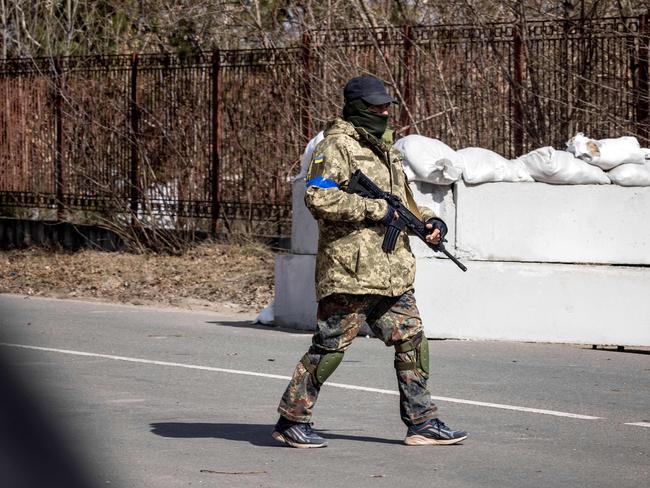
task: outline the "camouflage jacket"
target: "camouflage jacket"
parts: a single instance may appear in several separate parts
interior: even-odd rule
[[[336,119],[326,128],[324,140],[315,148],[307,175],[306,205],[319,224],[319,240],[316,264],[316,293],[319,300],[333,293],[370,294],[398,296],[413,288],[415,273],[415,259],[411,251],[406,233],[402,233],[393,252],[385,253],[382,248],[385,227],[377,222],[387,214],[387,205],[385,201],[365,198],[345,191],[350,178],[355,170],[360,169],[381,188],[397,195],[405,202],[410,191],[402,166],[402,156],[391,145],[378,141],[342,119]],[[424,219],[436,216],[429,208],[417,207]]]

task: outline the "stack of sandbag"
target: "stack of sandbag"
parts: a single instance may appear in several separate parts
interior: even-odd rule
[[[648,160],[643,164],[623,164],[614,168],[607,173],[613,183],[622,186],[650,186],[650,162]]]
[[[645,160],[645,156],[638,141],[635,137],[626,136],[617,138],[596,140],[587,138],[583,133],[578,133],[567,142],[567,150],[577,157],[606,171],[610,170],[622,164],[643,164]]]
[[[642,149],[636,137],[627,136],[616,138],[596,140],[587,138],[583,133],[578,133],[567,142],[567,150],[579,158],[606,171],[612,183],[624,186],[650,186],[650,163],[646,159],[647,150]]]
[[[439,185],[449,185],[456,181],[460,178],[462,171],[460,164],[461,159],[454,150],[441,141],[415,134],[404,137],[395,142],[394,146],[404,156],[404,169],[409,181],[421,181]]]
[[[535,181],[553,184],[609,184],[610,180],[603,170],[596,166],[591,165],[582,160],[577,158],[569,152],[556,150],[549,146],[534,150],[516,159],[525,165],[529,173]]]
[[[404,158],[404,170],[409,180],[425,182],[437,185],[449,185],[458,180],[462,176],[466,183],[474,184],[506,181],[510,182],[533,181],[521,162],[508,160],[494,152],[483,148],[471,147],[455,151],[440,140],[413,134],[400,139],[395,143],[395,147],[401,152]]]
[[[462,169],[462,176],[465,182],[471,184],[476,184],[490,182],[530,182],[534,181],[524,165],[521,161],[513,160],[508,160],[500,155],[490,150],[476,147],[469,147],[456,151],[460,158],[460,165]]]
[[[477,184],[491,182],[526,182],[535,181],[556,184],[606,184],[613,183],[624,186],[650,186],[650,149],[641,149],[636,137],[594,140],[579,133],[567,142],[567,151],[561,151],[549,146],[537,149],[510,161],[489,149],[470,147],[455,151],[442,141],[415,134],[400,138],[394,146],[404,156],[404,169],[409,181],[418,181],[438,185],[450,185],[462,177],[467,184]],[[305,177],[314,149],[323,138],[322,131],[307,144],[301,160],[301,170],[296,179]]]

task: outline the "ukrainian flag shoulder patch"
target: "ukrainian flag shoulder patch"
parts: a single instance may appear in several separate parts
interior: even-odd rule
[[[321,155],[317,155],[314,159],[314,164],[321,164],[324,160],[324,158],[322,154]]]

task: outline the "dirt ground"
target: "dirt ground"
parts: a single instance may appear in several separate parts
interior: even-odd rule
[[[222,312],[257,313],[273,300],[274,288],[273,275],[275,253],[258,243],[240,244],[202,243],[181,256],[150,254],[134,254],[85,250],[77,252],[55,251],[40,248],[0,251],[0,292],[63,298],[79,298],[144,305],[168,306]]]

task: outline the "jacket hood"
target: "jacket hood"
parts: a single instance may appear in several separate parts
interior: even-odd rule
[[[354,125],[346,121],[341,118],[336,118],[329,123],[324,132],[325,137],[332,135],[346,135],[355,139],[356,140],[360,140],[360,136]]]

